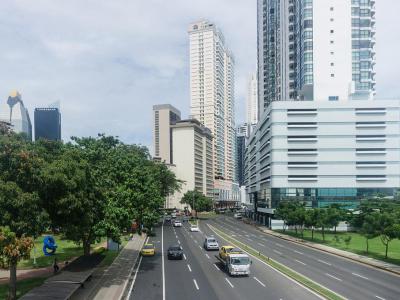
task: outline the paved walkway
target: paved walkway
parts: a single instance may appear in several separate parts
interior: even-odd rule
[[[358,262],[365,264],[384,270],[400,275],[400,266],[375,259],[361,255],[346,251],[338,249],[325,245],[311,242],[307,241],[287,235],[282,234],[271,230],[263,226],[253,224],[257,227],[257,228],[265,233],[275,236],[282,239],[304,245],[305,246],[336,255]]]
[[[135,234],[133,240],[129,241],[111,265],[105,270],[97,270],[99,271],[103,271],[101,275],[97,271],[97,280],[92,279],[93,283],[91,287],[86,286],[84,290],[80,289],[79,294],[73,296],[72,299],[111,300],[120,300],[124,293],[131,275],[135,263],[139,256],[140,250],[142,247],[146,238],[146,235],[139,236]]]

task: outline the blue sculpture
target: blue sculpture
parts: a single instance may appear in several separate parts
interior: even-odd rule
[[[43,244],[44,242],[43,248],[43,252],[45,256],[51,256],[55,254],[57,247],[55,240],[52,236],[46,236],[44,239]]]

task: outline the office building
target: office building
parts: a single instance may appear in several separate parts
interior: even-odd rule
[[[191,24],[189,29],[190,49],[190,85],[191,117],[200,121],[203,125],[211,130],[213,138],[214,174],[216,178],[228,180],[235,180],[235,122],[234,118],[235,114],[234,107],[234,61],[232,53],[227,49],[223,35],[216,25],[207,21],[200,21]]]
[[[257,82],[257,78],[256,74],[252,74],[248,82],[247,90],[246,105],[246,123],[252,125],[250,126],[254,128],[258,121],[258,97]]]
[[[181,114],[179,110],[169,104],[163,104],[159,105],[153,105],[153,141],[154,157],[156,160],[160,160],[168,164],[173,164],[172,153],[173,149],[171,144],[172,142],[171,126],[181,119]]]
[[[302,201],[308,207],[326,207],[333,203],[339,203],[348,208],[355,208],[361,200],[381,196],[392,198],[400,194],[400,100],[350,100],[346,101],[274,101],[268,106],[256,128],[249,138],[245,161],[245,177],[248,199],[254,207],[252,209],[254,216],[261,222],[268,225],[271,216],[281,201],[295,200]]]
[[[194,119],[178,121],[171,128],[172,137],[173,161],[172,169],[175,173],[176,177],[183,182],[181,191],[177,192],[168,199],[170,208],[184,208],[179,202],[183,196],[187,191],[196,190],[211,198],[213,197],[213,171],[212,142],[213,138],[209,129],[205,127],[198,121]]]
[[[258,77],[259,117],[272,101],[296,100],[335,101],[348,101],[352,99],[371,99],[375,93],[375,75],[374,71],[375,59],[375,1],[367,0],[332,0],[328,2],[312,0],[258,0],[257,5],[258,55]]]
[[[239,186],[243,186],[244,184],[244,165],[245,157],[246,141],[248,137],[248,133],[249,127],[246,123],[237,128],[236,141],[236,148],[237,152],[236,154],[236,158],[237,168],[236,166],[237,180]]]
[[[61,116],[60,112],[58,108],[36,108],[34,112],[35,137],[35,140],[43,139],[57,141],[61,141]]]
[[[32,138],[32,126],[28,110],[26,108],[22,100],[21,94],[17,91],[12,91],[9,96],[6,103],[0,103],[0,121],[2,121],[11,124],[11,130],[16,133],[24,133],[30,141]]]

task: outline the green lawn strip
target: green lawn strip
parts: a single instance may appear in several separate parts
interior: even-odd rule
[[[18,281],[17,286],[17,297],[19,298],[29,291],[35,287],[39,286],[48,278],[46,277],[37,277],[33,278],[25,279]],[[1,284],[0,287],[0,299],[6,299],[7,297],[9,285],[8,284]]]
[[[308,278],[285,266],[277,262],[262,254],[256,250],[237,240],[233,238],[211,225],[209,225],[212,230],[221,236],[228,241],[234,244],[250,254],[256,257],[288,276],[305,286],[326,298],[332,300],[343,300],[344,298],[330,290],[322,286]]]
[[[189,222],[191,225],[197,225],[198,223],[199,222],[195,219],[190,219]]]
[[[129,236],[123,236],[121,239],[120,251],[109,251],[103,248],[102,249],[103,255],[105,256],[103,260],[101,262],[99,266],[100,267],[106,267],[111,265],[115,259],[119,254],[121,250],[125,247],[129,239]]]
[[[370,257],[376,259],[395,264],[400,265],[400,240],[392,240],[389,245],[388,259],[384,258],[385,248],[379,237],[369,240],[369,254],[366,253],[366,242],[364,237],[358,233],[354,232],[337,232],[336,234],[333,232],[325,232],[325,240],[323,242],[322,233],[318,231],[314,231],[314,240],[311,239],[311,230],[304,230],[304,240],[333,247],[341,250],[348,251],[353,253]],[[294,231],[285,231],[279,230],[278,233],[289,235],[297,238],[301,238],[300,234],[296,235]],[[349,236],[351,236],[351,240],[348,246],[345,244],[344,239]],[[338,237],[336,240],[335,236]]]
[[[201,219],[205,220],[210,219],[217,217],[217,214],[214,212],[200,212],[202,213],[198,213],[198,218]]]

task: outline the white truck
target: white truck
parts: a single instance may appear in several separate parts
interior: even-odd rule
[[[251,261],[248,255],[244,253],[240,253],[242,254],[231,254],[227,255],[225,259],[221,258],[219,255],[215,255],[215,256],[224,266],[226,270],[230,276],[241,275],[249,276],[250,274],[250,266],[252,262]]]

